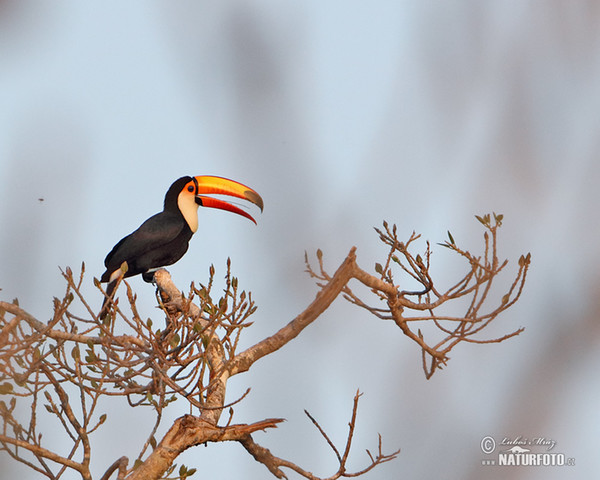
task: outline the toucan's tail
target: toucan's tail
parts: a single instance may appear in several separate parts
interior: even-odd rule
[[[108,281],[107,287],[101,310],[98,316],[98,318],[102,320],[109,312],[109,308],[110,304],[113,300],[115,290],[121,281],[126,275],[129,266],[125,260],[121,265],[121,267],[109,274],[109,270],[105,271],[100,280],[102,282]]]
[[[102,320],[109,312],[110,303],[113,301],[114,292],[119,282],[119,277],[111,280],[107,285],[105,296],[103,302],[102,307],[98,316],[98,318]]]

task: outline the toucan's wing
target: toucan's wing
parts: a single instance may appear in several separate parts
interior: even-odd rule
[[[172,242],[185,233],[185,229],[189,229],[182,217],[165,211],[149,218],[134,232],[120,240],[107,255],[104,262],[107,270],[103,276],[102,281],[107,281],[106,277],[119,268],[126,261],[130,269],[125,276],[135,275],[148,269],[165,265],[137,265],[142,258],[148,263],[160,262],[159,258],[154,259],[152,252],[159,250]]]

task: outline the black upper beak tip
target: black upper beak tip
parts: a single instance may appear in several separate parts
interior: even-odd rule
[[[263,211],[264,205],[263,201],[259,194],[252,190],[246,190],[244,193],[245,198],[249,201],[256,205],[260,208],[261,212]]]

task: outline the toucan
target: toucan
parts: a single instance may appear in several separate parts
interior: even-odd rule
[[[197,214],[199,206],[221,209],[241,215],[256,223],[255,219],[250,214],[234,205],[222,200],[206,196],[206,194],[216,194],[227,195],[244,199],[256,205],[263,211],[263,200],[256,191],[236,181],[214,176],[184,176],[175,181],[168,190],[165,197],[163,211],[149,218],[136,230],[119,241],[105,258],[104,263],[106,269],[99,282],[108,282],[105,298],[98,318],[103,318],[106,314],[115,289],[120,279],[141,274],[145,282],[152,282],[155,271],[162,267],[174,264],[186,253],[191,237],[198,229],[198,218]]]

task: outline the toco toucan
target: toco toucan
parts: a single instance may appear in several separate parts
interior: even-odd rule
[[[205,194],[219,194],[232,196],[248,200],[263,210],[263,201],[259,194],[243,184],[224,178],[212,176],[185,176],[175,181],[166,193],[163,211],[147,219],[137,230],[120,240],[105,258],[104,262],[106,269],[99,281],[108,283],[105,297],[99,317],[104,317],[108,312],[108,306],[119,279],[140,274],[146,282],[152,282],[154,271],[161,267],[174,264],[184,255],[188,248],[189,241],[198,228],[197,210],[199,206],[223,209],[243,216],[256,223],[253,217],[243,210],[225,201],[205,196]]]

